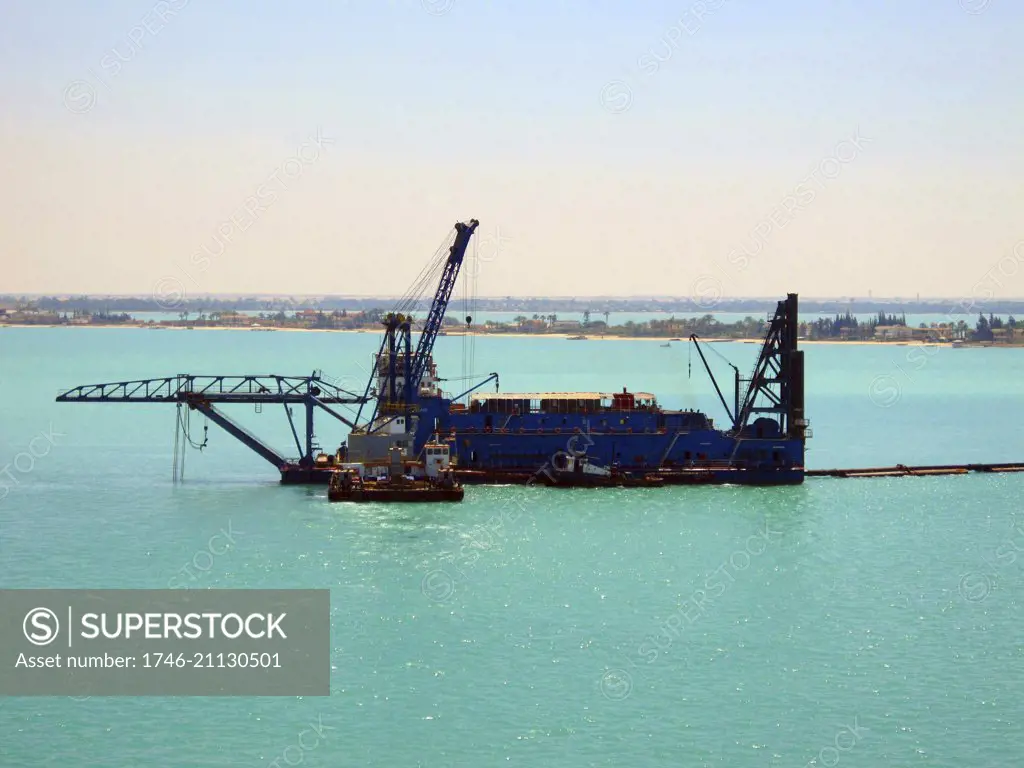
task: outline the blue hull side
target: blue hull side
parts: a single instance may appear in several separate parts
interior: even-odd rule
[[[703,414],[692,412],[637,411],[588,414],[529,414],[498,417],[487,413],[460,412],[450,413],[448,400],[421,400],[421,419],[415,442],[417,450],[436,433],[443,437],[454,437],[453,452],[461,469],[535,472],[560,452],[584,454],[601,464],[618,463],[622,469],[636,471],[706,469],[700,477],[680,477],[678,482],[789,484],[803,482],[804,441],[775,434],[754,434],[738,438],[714,429]]]
[[[781,468],[802,467],[801,453],[802,445],[799,441],[782,439],[749,439],[737,440],[715,431],[681,433],[591,433],[587,436],[568,434],[482,433],[455,428],[455,451],[461,467],[487,469],[538,469],[559,452],[583,453],[600,464],[618,463],[625,470],[648,470],[724,464],[741,467],[767,466]]]

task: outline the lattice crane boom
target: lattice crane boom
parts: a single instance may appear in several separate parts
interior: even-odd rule
[[[413,358],[412,369],[409,384],[413,397],[419,390],[419,386],[426,368],[428,359],[431,354],[455,285],[470,240],[479,223],[475,218],[466,223],[460,222],[455,225],[456,236],[443,270],[441,277]]]

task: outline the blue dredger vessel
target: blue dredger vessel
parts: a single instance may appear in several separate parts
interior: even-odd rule
[[[736,369],[731,405],[721,391],[695,335],[691,337],[731,424],[719,430],[704,412],[662,409],[653,394],[634,391],[481,393],[482,386],[499,380],[496,372],[454,398],[442,391],[432,352],[468,247],[479,221],[459,222],[403,300],[384,320],[384,335],[363,394],[346,391],[316,372],[305,377],[274,374],[218,375],[179,374],[160,378],[81,385],[58,394],[57,402],[172,403],[177,407],[173,477],[183,477],[185,446],[201,449],[206,445],[206,425],[201,444],[191,435],[190,414],[197,411],[274,466],[284,483],[326,483],[340,463],[385,460],[396,447],[408,458],[420,460],[432,441],[445,441],[463,482],[530,482],[542,470],[571,456],[573,464],[662,477],[666,482],[695,483],[794,484],[803,482],[805,440],[810,434],[804,411],[804,354],[797,349],[797,295],[791,294],[777,305],[751,376],[742,379]],[[283,406],[300,457],[290,460],[221,410],[226,405]],[[351,428],[348,440],[333,456],[320,452],[315,436],[314,414],[322,412]],[[412,309],[436,273],[441,277],[414,347]],[[339,405],[360,407],[354,421],[335,409]],[[295,406],[304,410],[304,436],[292,415]]]
[[[432,271],[440,271],[440,281],[418,339],[413,345],[413,318],[402,310],[413,301],[408,299],[384,319],[384,335],[363,400],[373,404],[370,416],[361,424],[362,408],[347,442],[345,460],[352,462],[381,460],[395,447],[417,457],[431,440],[449,441],[454,462],[463,481],[494,482],[527,482],[559,455],[587,456],[587,460],[628,471],[655,474],[676,483],[795,484],[803,482],[805,442],[810,433],[804,411],[804,354],[797,349],[798,299],[794,293],[778,303],[751,376],[742,379],[736,369],[732,403],[727,402],[695,336],[691,337],[730,421],[728,428],[719,430],[705,413],[689,410],[665,410],[653,394],[640,391],[485,393],[476,391],[499,376],[493,373],[471,389],[453,397],[444,393],[431,355],[469,243],[479,221],[457,224],[447,249],[442,248]]]

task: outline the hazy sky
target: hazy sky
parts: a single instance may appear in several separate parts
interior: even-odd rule
[[[684,0],[678,3],[547,0],[325,0],[314,2],[143,0],[0,0],[0,256],[0,292],[397,294],[403,292],[457,220],[478,217],[479,295],[711,294],[769,296],[795,290],[806,295],[1024,296],[1024,107],[1022,101],[1024,3],[1008,0]]]

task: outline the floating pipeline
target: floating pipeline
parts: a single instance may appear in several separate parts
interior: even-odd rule
[[[1024,463],[996,463],[994,464],[978,464],[907,466],[901,464],[889,467],[806,470],[805,475],[809,477],[859,478],[886,477],[964,475],[973,472],[988,473],[1003,473],[1024,472]]]

